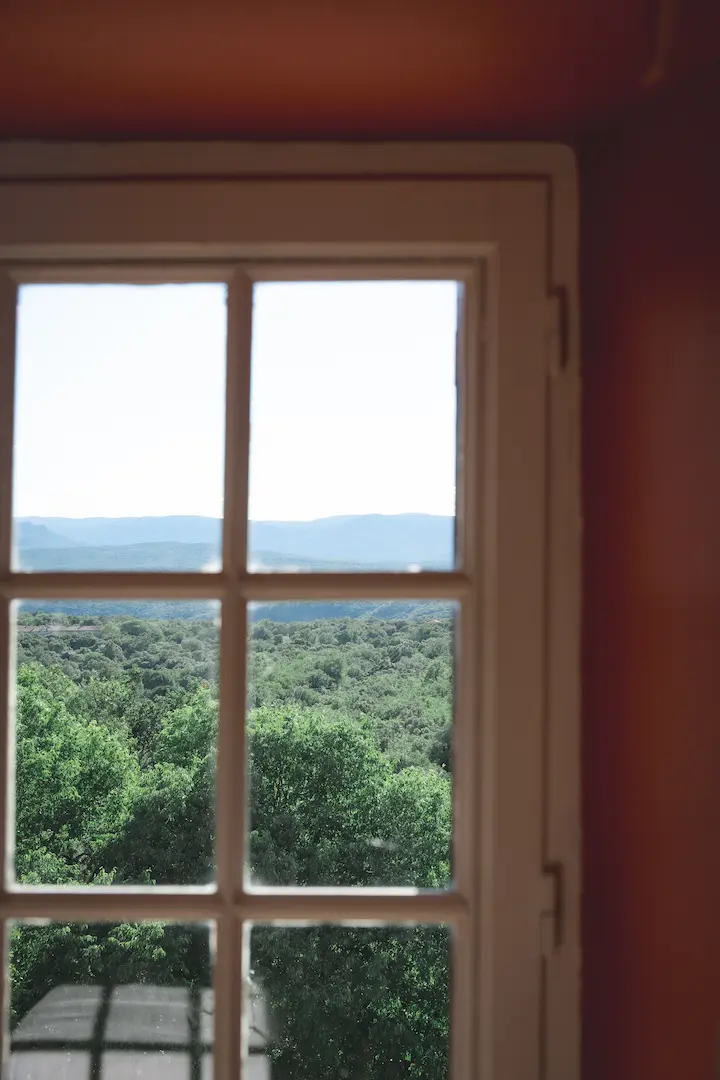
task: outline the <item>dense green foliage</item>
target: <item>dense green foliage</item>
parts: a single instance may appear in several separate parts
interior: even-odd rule
[[[428,757],[436,760],[435,741],[447,731],[451,715],[452,637],[449,619],[328,618],[325,604],[305,605],[316,620],[278,624],[264,620],[252,624],[249,657],[249,707],[303,704],[369,723],[381,749],[401,764],[426,764]],[[204,686],[216,685],[218,666],[218,627],[210,621],[162,618],[102,617],[86,602],[83,615],[71,616],[48,611],[19,614],[19,665],[36,662],[44,666],[58,666],[84,696],[112,697],[115,713],[125,720],[144,753],[148,751],[149,733],[159,731],[168,708],[186,703],[186,695]],[[156,616],[172,606],[155,602],[147,604]]]
[[[339,928],[319,927],[256,929],[251,934],[251,956],[256,972],[264,973],[262,984],[271,1009],[280,1019],[273,1031],[275,1035],[273,1080],[309,1079],[390,1080],[397,1078],[446,1078],[448,1061],[449,933],[445,927]]]
[[[447,749],[451,706],[452,648],[450,620],[321,619],[312,623],[258,621],[251,626],[249,647],[250,871],[254,880],[268,884],[399,885],[442,887],[449,879],[451,804]],[[213,818],[219,636],[214,622],[39,613],[19,615],[18,652],[16,873],[22,883],[204,883],[214,876]],[[439,1080],[446,1072],[448,1017],[448,945],[444,929],[256,928],[252,934],[252,975],[270,1009],[276,1077],[368,1080],[393,1075]],[[16,1021],[53,986],[63,982],[145,982],[206,986],[211,973],[207,934],[157,923],[140,925],[19,927],[13,931],[12,1014]]]

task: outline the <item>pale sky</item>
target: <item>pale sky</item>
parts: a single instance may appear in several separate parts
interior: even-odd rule
[[[208,284],[163,286],[24,286],[21,291],[18,320],[18,374],[15,439],[14,510],[16,516],[112,517],[181,514],[221,516],[223,483],[225,342],[225,286]],[[306,520],[338,514],[425,512],[452,515],[455,503],[455,344],[457,289],[455,282],[273,283],[256,286],[254,302],[251,424],[250,515],[253,520]]]

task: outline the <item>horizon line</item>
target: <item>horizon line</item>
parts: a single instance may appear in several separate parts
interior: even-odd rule
[[[133,514],[111,515],[96,514],[79,516],[55,514],[43,514],[37,513],[12,515],[12,522],[31,522],[39,519],[65,521],[90,521],[153,520],[160,521],[172,518],[185,518],[222,523],[225,518],[212,515],[178,512],[169,514]],[[456,518],[456,512],[439,512],[419,510],[390,512],[368,511],[353,513],[340,513],[323,515],[311,518],[248,518],[249,523],[288,524],[307,524],[323,521],[357,517],[380,517],[384,518],[417,516],[445,518]]]

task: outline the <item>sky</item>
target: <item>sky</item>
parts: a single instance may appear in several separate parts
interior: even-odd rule
[[[109,517],[184,514],[222,516],[226,323],[225,285],[213,284],[153,286],[31,285],[21,287],[18,316],[14,470],[14,516]],[[338,514],[455,513],[455,352],[457,285],[453,282],[359,282],[265,283],[254,286],[251,395],[250,516],[252,520],[308,520]]]

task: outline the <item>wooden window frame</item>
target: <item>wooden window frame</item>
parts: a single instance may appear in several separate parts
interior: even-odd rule
[[[579,397],[576,257],[577,225],[575,166],[567,148],[541,145],[282,146],[161,144],[111,146],[0,144],[0,704],[0,860],[7,870],[0,888],[0,918],[215,920],[218,937],[215,967],[215,1077],[219,1080],[242,1077],[243,927],[254,921],[392,922],[446,923],[454,927],[451,1059],[453,1080],[576,1080],[579,1076]],[[20,282],[91,281],[226,281],[228,288],[227,405],[223,566],[220,573],[20,573],[12,570],[11,527],[16,294]],[[246,570],[252,283],[288,279],[451,278],[465,284],[460,334],[458,568],[447,573],[254,573]],[[245,661],[248,602],[337,598],[442,598],[460,603],[454,738],[453,817],[454,883],[450,890],[259,888],[246,883],[235,823],[245,815]],[[50,597],[216,599],[222,601],[217,789],[217,882],[210,887],[74,888],[17,886],[11,882],[13,670],[11,612],[15,599]]]

